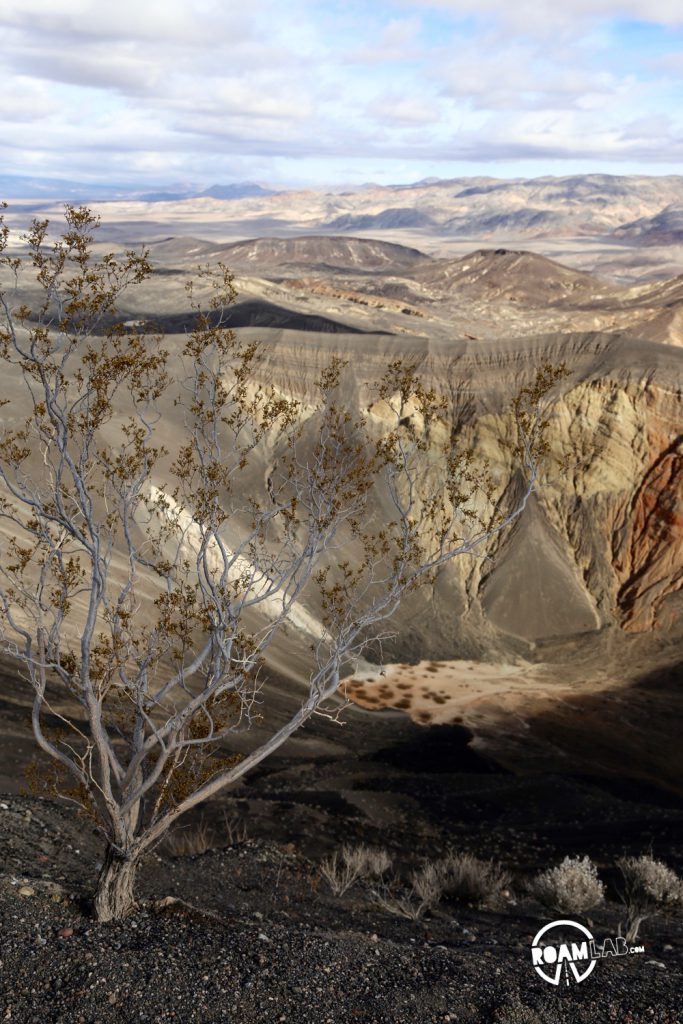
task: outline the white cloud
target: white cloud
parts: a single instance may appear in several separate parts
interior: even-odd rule
[[[414,17],[403,19],[391,19],[379,34],[377,38],[368,45],[352,51],[347,59],[353,62],[379,63],[403,61],[420,56],[421,49],[417,42],[421,24],[420,19]]]
[[[52,117],[59,112],[59,103],[51,93],[49,88],[43,81],[37,81],[25,76],[18,76],[14,81],[12,90],[0,90],[0,122],[39,122],[48,117]]]
[[[386,0],[370,5],[352,0],[322,6],[315,0],[253,0],[247,5],[214,0],[122,0],[114,4],[85,0],[0,0],[0,70],[6,86],[0,99],[0,129],[5,141],[7,172],[42,166],[45,173],[105,177],[137,175],[148,182],[243,176],[268,177],[298,164],[324,179],[346,159],[357,181],[377,176],[376,167],[415,168],[415,175],[459,173],[458,161],[479,162],[589,158],[602,162],[678,160],[683,131],[680,72],[683,37],[674,42],[675,27],[683,22],[683,0],[458,0]],[[640,55],[634,41],[621,42],[604,18],[642,17],[650,24],[670,26],[671,52],[656,49]]]
[[[368,115],[374,120],[381,123],[395,123],[407,125],[427,125],[437,123],[439,119],[439,112],[436,102],[431,103],[421,99],[393,94],[388,94],[372,101],[367,108]]]
[[[473,16],[489,23],[493,20],[517,29],[529,36],[553,34],[558,28],[573,28],[580,32],[585,25],[601,20],[617,18],[621,19],[630,18],[667,26],[683,25],[683,6],[679,0],[561,0],[482,0],[394,0],[396,8],[431,9],[445,11],[457,17]]]
[[[540,50],[524,42],[511,42],[502,53],[489,45],[480,52],[465,48],[454,57],[451,53],[442,54],[434,62],[429,75],[439,83],[441,94],[469,102],[473,108],[485,110],[556,109],[589,107],[595,104],[596,99],[617,96],[632,79],[627,76],[621,77],[608,70],[587,65],[583,54],[577,53],[571,62],[563,64],[554,50]]]
[[[49,37],[54,40],[67,39],[73,42],[99,40],[132,40],[155,44],[171,41],[187,46],[203,46],[212,41],[212,27],[227,22],[227,11],[219,2],[188,3],[183,0],[119,0],[114,4],[104,4],[90,0],[60,0],[59,5],[50,0],[4,0],[0,12],[0,22],[7,27],[27,31],[33,36]],[[239,21],[239,8],[235,13],[235,21]]]

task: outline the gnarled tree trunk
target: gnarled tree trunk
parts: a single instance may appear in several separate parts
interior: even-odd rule
[[[107,921],[121,919],[133,912],[136,906],[134,887],[138,864],[136,859],[123,856],[109,844],[106,851],[103,865],[98,880],[94,903],[95,916],[100,921]]]

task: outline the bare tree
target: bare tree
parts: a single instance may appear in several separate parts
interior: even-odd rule
[[[92,817],[107,843],[94,903],[100,920],[122,917],[133,910],[136,866],[179,817],[260,763],[315,713],[336,714],[339,705],[329,706],[343,672],[389,622],[404,595],[453,558],[471,552],[520,514],[536,481],[538,459],[546,451],[542,405],[562,371],[544,367],[514,402],[525,494],[514,509],[498,509],[494,484],[470,451],[459,451],[440,417],[444,402],[421,383],[414,368],[397,360],[377,384],[374,400],[384,419],[352,412],[340,398],[341,362],[333,360],[318,382],[318,411],[306,420],[297,403],[258,381],[261,364],[258,346],[242,343],[225,325],[225,308],[236,298],[230,273],[221,265],[212,274],[210,294],[203,274],[188,290],[197,321],[172,352],[161,337],[116,316],[120,295],[151,275],[147,252],[95,257],[92,237],[98,221],[87,208],[66,207],[65,232],[50,242],[48,221],[32,223],[25,259],[9,256],[7,228],[0,218],[0,270],[5,278],[28,273],[41,299],[30,309],[8,282],[1,295],[0,354],[12,393],[0,447],[2,558],[0,565],[0,604],[3,645],[18,658],[33,693],[32,723],[38,745],[55,763],[57,792]],[[290,718],[245,754],[229,753],[229,739],[253,723],[263,698],[262,669],[273,639],[293,624],[309,634],[312,667],[307,693]],[[162,443],[162,420],[183,415],[183,440],[173,456]],[[277,452],[261,490],[252,484],[265,449]],[[303,594],[314,593],[323,613],[315,620],[301,604]],[[378,506],[392,509],[385,522],[374,522]],[[340,559],[338,552],[347,543],[355,560]]]

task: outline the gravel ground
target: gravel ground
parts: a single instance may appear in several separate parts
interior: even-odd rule
[[[87,905],[100,854],[98,838],[66,809],[36,798],[0,797],[0,835],[3,839],[0,881],[0,1020],[23,1024],[125,1024],[132,1022],[191,1024],[346,1024],[426,1024],[448,1021],[466,1024],[641,1024],[683,1024],[683,930],[677,921],[651,923],[644,931],[645,954],[600,962],[583,984],[555,989],[536,976],[530,963],[530,939],[548,917],[542,909],[520,899],[496,913],[449,906],[419,922],[393,917],[372,906],[355,890],[337,900],[318,877],[317,866],[297,845],[256,838],[191,856],[174,856],[163,849],[144,864],[140,878],[141,910],[125,922],[98,925],[88,916]],[[614,933],[617,910],[612,906],[595,923],[596,934]],[[153,900],[172,895],[189,901],[159,907]]]
[[[5,883],[1,899],[3,940],[1,996],[3,1019],[26,1024],[109,1024],[139,1021],[250,1024],[340,1024],[357,1020],[367,1024],[429,1024],[444,1021],[514,1024],[650,1021],[669,1024],[680,1021],[680,974],[629,957],[622,963],[599,964],[600,976],[570,990],[555,992],[532,974],[527,949],[483,948],[475,942],[465,949],[449,948],[415,937],[406,944],[375,937],[371,934],[330,932],[305,925],[241,918],[215,921],[181,913],[167,915],[143,911],[121,924],[95,925],[72,907],[55,903],[51,896],[20,897]]]

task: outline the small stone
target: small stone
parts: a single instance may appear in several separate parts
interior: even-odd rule
[[[58,937],[63,938],[68,938],[72,937],[74,933],[74,929],[71,927],[62,927],[58,932]]]
[[[154,910],[159,911],[172,907],[180,903],[178,898],[170,896],[166,896],[155,901],[153,905]]]
[[[23,897],[31,897],[35,896],[35,891],[32,887],[24,885],[18,889],[18,894]]]
[[[117,1002],[117,996],[115,993],[111,993],[108,997],[108,1001],[110,1005],[114,1006]]]
[[[265,933],[261,932],[258,935],[259,940],[270,943],[272,941]]]
[[[651,959],[645,962],[650,965],[655,966],[661,969],[666,969],[666,964],[660,961],[655,960]]]

